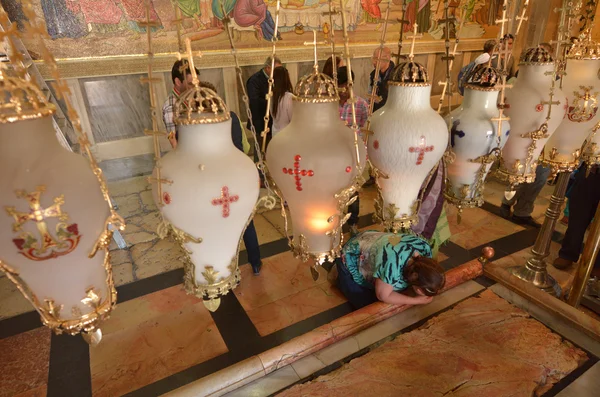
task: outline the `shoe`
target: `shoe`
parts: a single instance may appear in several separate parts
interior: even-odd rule
[[[350,233],[352,237],[357,235],[359,232],[357,225],[351,225],[350,228]]]
[[[522,225],[530,226],[538,228],[542,226],[531,217],[532,216],[522,217],[513,215],[512,218],[513,222]]]
[[[503,218],[510,218],[511,214],[511,206],[507,204],[501,204],[500,209],[500,213]]]
[[[562,216],[564,217],[560,220],[560,224],[561,223],[565,225],[568,225],[569,217],[567,216]]]
[[[262,265],[262,261],[257,265],[251,265],[253,270],[253,274],[256,276],[257,276],[261,273],[260,272]]]
[[[562,270],[570,268],[574,263],[574,262],[567,259],[562,258],[558,257],[558,259],[557,257],[553,263],[553,266],[558,269],[560,269]]]

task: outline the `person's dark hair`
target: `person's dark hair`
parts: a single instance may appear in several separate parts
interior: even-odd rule
[[[514,41],[515,37],[513,34],[509,33],[508,33],[503,36],[503,40],[513,39]]]
[[[293,87],[289,75],[288,71],[284,66],[279,66],[274,69],[273,74],[273,117],[276,117],[277,115],[279,104],[280,99],[284,96],[286,92],[293,92]]]
[[[418,287],[422,289],[424,294],[428,296],[433,296],[438,294],[445,284],[445,277],[443,269],[436,260],[422,256],[412,257],[412,260],[404,267],[403,274],[405,279],[410,285]]]
[[[489,40],[485,42],[483,50],[484,53],[491,53],[495,47],[496,45],[496,41],[494,40]]]
[[[174,64],[171,71],[171,76],[174,84],[177,77],[180,81],[184,81],[188,74],[192,74],[187,60],[177,60]],[[198,68],[194,68],[198,77],[200,72]]]
[[[348,70],[346,66],[341,66],[343,67],[340,67],[337,73],[338,83],[338,85],[343,85],[347,84],[348,80]],[[353,70],[352,72],[352,78],[354,82],[355,75]]]
[[[330,77],[331,78],[333,78],[333,64],[332,60],[333,58],[331,55],[326,61],[323,67],[322,72],[324,74]],[[340,65],[341,61],[341,58],[336,56],[335,58],[336,60],[336,68]]]

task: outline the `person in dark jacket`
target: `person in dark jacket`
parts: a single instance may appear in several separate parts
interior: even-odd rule
[[[373,85],[377,83],[376,95],[382,99],[380,100],[375,99],[373,110],[376,111],[385,105],[388,95],[388,82],[395,67],[394,63],[391,59],[391,51],[387,46],[382,49],[378,48],[374,51],[372,58],[373,67],[376,68],[377,58],[380,58],[380,74],[376,83],[375,80],[375,74],[376,70],[373,70],[370,75],[370,81],[368,93],[371,94]]]
[[[257,136],[260,141],[259,144],[262,145],[262,139],[260,135],[265,128],[264,119],[267,107],[267,101],[266,96],[268,92],[268,80],[271,72],[272,58],[268,57],[265,61],[263,68],[251,76],[246,83],[246,87],[248,94],[249,104],[252,115],[252,123],[254,126]],[[274,67],[283,66],[279,58],[275,57],[274,62]],[[267,145],[270,140],[271,134],[270,131],[267,136]],[[256,152],[254,155],[254,161],[257,163],[258,159]],[[272,125],[272,118],[269,118],[269,129]],[[247,127],[249,130],[251,126],[250,120],[248,120]]]

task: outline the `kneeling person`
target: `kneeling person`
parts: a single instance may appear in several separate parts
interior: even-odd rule
[[[439,263],[431,258],[432,254],[431,246],[426,240],[411,234],[398,234],[373,231],[364,231],[353,237],[347,242],[342,250],[341,259],[337,260],[338,275],[337,286],[356,310],[378,300],[386,303],[399,305],[408,304],[412,305],[429,303],[434,295],[438,294],[445,284],[444,272]],[[417,296],[406,295],[398,292],[408,290],[411,286]]]

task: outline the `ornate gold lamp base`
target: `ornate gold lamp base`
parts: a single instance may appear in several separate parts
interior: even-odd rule
[[[549,206],[546,211],[544,222],[540,230],[533,248],[532,249],[532,255],[524,266],[519,266],[508,269],[512,274],[522,280],[530,283],[546,292],[551,293],[558,297],[561,292],[560,287],[554,279],[548,274],[545,259],[549,255],[552,236],[555,226],[560,214],[562,205],[564,201],[570,174],[569,172],[561,172],[558,176],[558,180],[554,191],[551,197]]]

